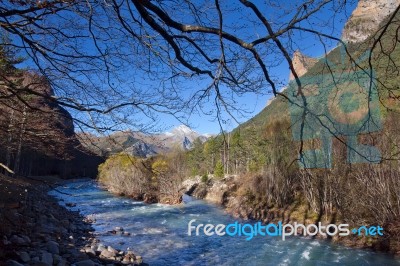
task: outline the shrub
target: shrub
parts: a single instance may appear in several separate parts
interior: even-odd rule
[[[201,182],[206,183],[208,182],[208,176],[209,175],[206,174],[202,175],[201,180]]]
[[[181,184],[186,175],[187,171],[182,152],[174,152],[167,155],[162,155],[152,159],[155,161],[152,164],[153,180],[153,184],[157,191],[159,198],[160,202],[172,204],[179,203],[181,199],[181,195],[180,190]]]
[[[151,173],[145,165],[145,161],[127,154],[117,154],[112,156],[111,156],[102,164],[99,167],[98,181],[106,186],[111,191],[115,193],[131,196],[138,199],[142,198],[144,194],[151,194],[153,190],[151,183]]]

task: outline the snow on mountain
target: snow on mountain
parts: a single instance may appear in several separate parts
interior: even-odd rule
[[[158,154],[166,153],[174,149],[179,148],[185,150],[189,150],[193,147],[193,143],[198,137],[203,142],[213,135],[209,134],[201,134],[184,125],[180,125],[167,132],[155,134],[147,134],[140,132],[128,131],[118,132],[106,137],[93,138],[92,142],[96,145],[88,146],[89,148],[100,154],[112,154],[121,152],[125,152],[136,156],[145,157],[152,156]]]
[[[158,135],[163,138],[164,138],[164,144],[167,146],[171,148],[174,146],[178,146],[186,150],[192,149],[192,145],[194,141],[198,138],[203,142],[207,140],[211,135],[212,134],[206,134],[202,135],[199,133],[193,130],[189,127],[185,125],[179,125],[171,130],[170,132],[166,132]]]
[[[180,134],[186,135],[195,134],[199,134],[187,126],[185,125],[180,125],[176,127],[172,130],[173,135],[174,134],[178,134],[182,135]]]

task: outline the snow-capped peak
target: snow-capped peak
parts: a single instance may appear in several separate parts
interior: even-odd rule
[[[176,127],[171,131],[174,133],[182,133],[186,135],[196,133],[196,132],[187,126],[185,125],[180,125]]]

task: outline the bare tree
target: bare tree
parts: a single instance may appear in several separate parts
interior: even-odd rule
[[[184,113],[178,111],[185,107],[194,111],[210,100],[215,101],[217,107],[236,114],[245,110],[236,104],[236,97],[246,93],[273,94],[278,95],[283,81],[277,78],[275,68],[283,62],[289,67],[298,83],[298,77],[292,63],[291,54],[296,49],[301,48],[292,37],[296,33],[315,35],[326,40],[337,39],[324,33],[324,27],[334,26],[332,19],[319,26],[315,24],[315,16],[324,8],[336,13],[344,12],[346,1],[301,1],[285,4],[272,1],[262,4],[255,4],[249,1],[228,2],[224,1],[138,1],[114,0],[110,1],[47,1],[43,4],[38,4],[34,1],[6,1],[0,5],[0,19],[2,32],[9,34],[12,41],[8,45],[19,48],[51,83],[56,92],[55,100],[65,107],[89,113],[88,119],[76,114],[75,119],[83,126],[90,126],[99,129],[112,129],[122,122],[133,122],[138,126],[145,126],[134,119],[138,113],[148,116],[151,122],[157,112],[165,112],[183,119]],[[198,89],[192,90],[185,95],[183,91],[194,85],[190,82],[200,83]],[[313,33],[306,25],[320,30]],[[151,85],[151,90],[142,89]]]
[[[291,56],[298,49],[303,50],[306,44],[298,39],[309,38],[327,51],[339,43],[344,45],[346,58],[360,70],[372,68],[356,63],[350,46],[341,41],[335,25],[337,15],[346,18],[348,5],[353,5],[355,1],[316,0],[287,2],[267,1],[262,3],[243,0],[237,1],[204,0],[195,2],[184,0],[169,1],[123,0],[95,1],[60,1],[54,0],[39,4],[35,1],[8,1],[0,3],[0,22],[2,34],[8,34],[11,41],[2,45],[17,48],[30,59],[26,65],[37,69],[50,83],[55,92],[53,96],[43,95],[26,88],[22,90],[51,99],[72,112],[76,125],[83,130],[89,128],[104,132],[125,128],[128,123],[134,129],[141,130],[157,121],[157,113],[167,113],[183,121],[193,112],[203,112],[214,115],[218,120],[223,120],[222,113],[236,117],[247,110],[236,101],[243,94],[275,94],[290,100],[285,93],[279,92],[286,82],[279,74],[283,65],[290,69],[299,95],[306,106],[303,84],[293,64]],[[389,25],[394,23],[398,7],[380,30],[368,48],[372,50],[378,49]],[[16,95],[21,92],[8,85],[9,93]],[[324,71],[331,71],[329,64],[325,64]],[[210,101],[215,102],[215,108],[207,105]],[[333,15],[321,19],[325,12]],[[304,151],[301,144],[300,154]],[[370,56],[369,65],[373,61]]]

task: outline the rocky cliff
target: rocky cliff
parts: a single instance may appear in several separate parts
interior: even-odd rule
[[[298,50],[296,50],[293,55],[292,60],[293,65],[296,72],[299,77],[303,75],[318,62],[318,59],[312,58],[307,56],[303,54]],[[290,81],[294,79],[293,73],[291,71],[290,74],[289,79]]]
[[[17,174],[29,176],[34,175],[57,175],[65,177],[78,176],[97,176],[97,165],[102,162],[101,158],[93,155],[81,145],[75,134],[73,119],[69,112],[57,103],[54,99],[54,91],[45,77],[33,72],[13,70],[13,75],[0,76],[0,95],[5,96],[0,99],[0,149],[4,151],[0,156],[0,162]]]
[[[400,0],[359,0],[358,4],[356,8],[347,22],[344,28],[342,35],[342,40],[346,42],[357,43],[361,42],[365,40],[372,34],[377,31],[380,23],[397,8],[400,4]]]

